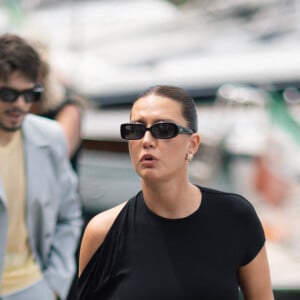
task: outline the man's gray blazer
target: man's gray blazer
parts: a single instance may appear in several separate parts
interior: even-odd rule
[[[27,222],[30,246],[47,282],[54,291],[61,299],[65,299],[74,275],[76,265],[74,254],[78,244],[82,226],[80,201],[78,193],[77,178],[71,168],[67,154],[66,141],[61,126],[55,121],[28,114],[25,118],[22,128],[24,139],[24,147],[27,188],[26,208],[27,212]],[[4,256],[7,237],[7,213],[5,192],[0,177],[0,278],[2,277]]]

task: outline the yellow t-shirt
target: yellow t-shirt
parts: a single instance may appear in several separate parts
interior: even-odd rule
[[[0,283],[0,295],[7,295],[21,290],[37,282],[42,278],[42,274],[37,263],[35,262],[29,245],[26,218],[26,178],[24,164],[24,155],[21,131],[18,131],[10,142],[4,146],[0,146],[0,179],[3,183],[7,202],[8,224],[8,237],[6,245],[6,251],[4,259],[4,271]]]

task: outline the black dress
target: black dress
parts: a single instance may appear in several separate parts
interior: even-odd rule
[[[102,244],[87,265],[78,281],[78,300],[85,300],[178,300],[221,300],[237,300],[239,284],[237,274],[239,267],[247,264],[255,257],[263,246],[265,241],[263,229],[252,205],[241,196],[200,187],[203,195],[201,205],[197,211],[190,216],[180,219],[168,219],[160,217],[149,210],[145,204],[141,191],[126,204],[116,219]]]

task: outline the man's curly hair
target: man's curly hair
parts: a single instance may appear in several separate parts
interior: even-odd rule
[[[12,74],[16,72],[29,79],[30,81],[37,82],[39,76],[40,64],[41,64],[39,55],[35,49],[23,38],[14,34],[5,34],[0,36],[0,81],[6,82]]]

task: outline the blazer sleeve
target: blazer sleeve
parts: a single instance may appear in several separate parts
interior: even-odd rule
[[[44,272],[45,279],[61,299],[65,299],[75,274],[76,264],[75,253],[78,245],[82,230],[81,206],[81,202],[79,198],[78,187],[78,181],[76,175],[71,167],[67,154],[65,140],[62,132],[58,135],[56,143],[54,142],[51,154],[57,178],[58,201],[58,207],[54,232],[50,249],[47,266]]]

